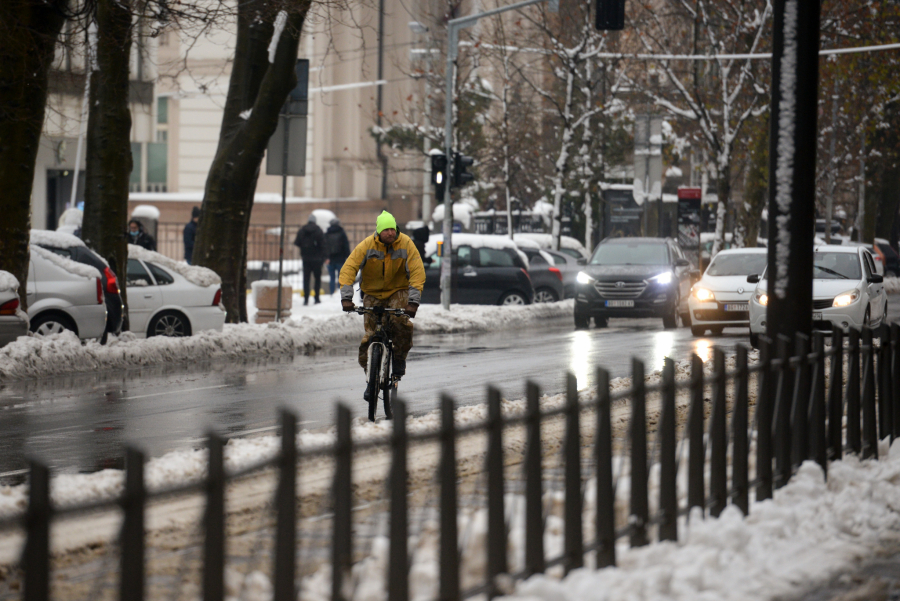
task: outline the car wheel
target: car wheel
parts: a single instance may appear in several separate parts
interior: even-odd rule
[[[672,329],[677,328],[677,320],[678,316],[677,309],[677,301],[667,312],[663,317],[663,324],[665,329]]]
[[[508,292],[502,296],[499,302],[500,305],[525,305],[529,304],[526,299],[521,293],[517,292]]]
[[[555,291],[549,288],[543,287],[535,290],[534,302],[538,303],[542,303],[557,302],[559,299]]]
[[[752,348],[757,349],[759,348],[759,335],[755,333],[751,332],[750,333],[750,344]]]
[[[54,334],[58,334],[66,330],[71,331],[77,334],[77,328],[74,322],[68,316],[57,313],[47,313],[37,316],[30,324],[30,329],[33,333],[45,336]]]
[[[172,311],[168,311],[155,316],[151,321],[148,328],[148,337],[155,336],[183,337],[192,335],[189,322],[183,314]]]
[[[701,326],[691,326],[691,332],[693,336],[702,336],[706,333],[706,328]]]
[[[574,315],[574,321],[576,330],[582,330],[589,329],[590,325],[590,316],[580,314],[576,312]]]
[[[608,323],[609,317],[594,317],[594,323],[597,328],[604,328],[608,327]]]
[[[713,327],[709,328],[712,335],[717,336],[723,335],[722,334],[724,330],[724,327],[720,326],[715,326],[717,327]]]
[[[691,315],[690,317],[690,312],[686,312],[681,314],[682,324],[685,327],[690,327],[692,324]]]

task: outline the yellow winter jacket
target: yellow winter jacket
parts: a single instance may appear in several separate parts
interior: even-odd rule
[[[409,302],[419,304],[425,281],[425,272],[423,263],[419,253],[410,237],[399,232],[397,239],[387,248],[375,234],[366,237],[352,252],[341,269],[339,278],[342,300],[353,300],[353,286],[358,270],[362,270],[361,288],[363,293],[381,299],[386,299],[398,291],[409,288]]]

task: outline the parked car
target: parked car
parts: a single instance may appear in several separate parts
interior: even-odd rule
[[[555,251],[545,250],[545,252],[553,258],[555,266],[561,271],[563,280],[564,298],[574,298],[577,283],[576,282],[577,275],[583,268],[586,263],[586,259],[582,258],[578,258],[566,253]]]
[[[0,347],[14,341],[20,336],[27,335],[29,324],[28,316],[21,310],[18,292],[19,282],[11,273],[0,270]]]
[[[558,251],[577,259],[587,260],[589,253],[580,241],[569,236],[560,235],[560,246]],[[553,238],[551,234],[547,233],[531,232],[515,232],[514,239],[517,243],[521,240],[530,240],[538,243],[539,247],[544,250],[554,250]]]
[[[871,254],[878,274],[884,276],[886,272],[886,265],[885,256],[878,243],[877,240],[882,240],[889,249],[890,247],[886,240],[880,239],[876,239],[876,245],[854,241],[844,241],[842,245],[850,247],[859,247],[864,248],[870,252]]]
[[[459,304],[514,305],[532,304],[534,297],[534,288],[527,270],[528,259],[510,238],[491,235],[467,234],[454,234],[452,241],[453,246],[452,301]],[[440,303],[440,270],[441,258],[437,254],[437,243],[442,242],[443,236],[432,234],[426,246],[426,255],[432,259],[431,265],[426,268],[426,280],[422,297],[423,303]]]
[[[897,252],[890,244],[888,240],[880,238],[875,238],[875,244],[874,248],[876,252],[876,267],[879,252],[883,267],[883,275],[886,277],[900,277],[900,256]]]
[[[36,334],[47,335],[60,333],[65,330],[73,331],[80,339],[99,339],[105,334],[107,325],[107,310],[104,298],[104,288],[102,275],[95,267],[78,262],[33,244],[30,247],[29,273],[26,294],[28,305],[27,313],[30,321],[30,330]]]
[[[747,275],[762,273],[766,266],[768,250],[764,248],[725,249],[716,255],[701,278],[692,288],[688,302],[690,307],[691,331],[694,336],[703,336],[708,329],[715,335],[721,334],[725,327],[749,327],[749,302],[755,287],[747,282]]]
[[[200,331],[211,330],[222,331],[225,319],[225,310],[221,303],[222,292],[220,280],[211,270],[174,261],[155,252],[133,245],[128,245],[127,283],[129,290],[129,310],[130,330],[139,336],[189,336]]]
[[[816,248],[814,253],[813,288],[813,329],[828,332],[836,328],[844,329],[881,325],[887,313],[887,296],[883,288],[883,276],[877,273],[873,256],[866,248],[854,245],[824,245]],[[768,279],[765,271],[760,275],[747,276],[748,283],[755,283],[756,287],[750,302],[750,342],[754,347],[758,346],[759,335],[766,332],[766,308],[768,304]]]
[[[103,291],[107,312],[106,334],[113,334],[118,335],[122,329],[124,317],[124,304],[121,297],[116,274],[104,259],[87,247],[81,239],[73,235],[59,231],[31,230],[30,243],[36,245],[79,263],[96,268],[103,278]],[[105,342],[105,336],[101,339]]]
[[[520,249],[528,258],[529,262],[528,271],[534,290],[534,302],[556,302],[565,298],[562,272],[555,264],[554,257],[547,252],[538,248],[522,247],[520,242],[516,242]]]
[[[588,328],[591,316],[598,327],[606,327],[609,317],[661,317],[665,328],[676,328],[679,315],[685,325],[691,325],[688,300],[693,279],[698,274],[676,243],[671,238],[607,238],[598,245],[589,261],[578,275],[574,312],[575,328]]]

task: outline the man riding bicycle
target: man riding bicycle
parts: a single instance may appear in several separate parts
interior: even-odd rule
[[[367,237],[354,249],[340,271],[339,280],[341,287],[342,308],[346,312],[352,312],[355,308],[353,301],[353,285],[358,271],[362,270],[361,287],[364,307],[380,306],[395,309],[404,309],[406,315],[390,317],[392,326],[394,350],[392,370],[395,381],[405,374],[407,354],[412,346],[413,326],[408,317],[415,317],[425,281],[425,271],[421,257],[413,241],[406,235],[398,232],[395,218],[384,210],[377,218],[375,234]],[[373,315],[367,313],[364,319],[365,335],[360,343],[358,361],[365,371],[367,366],[369,339],[375,333],[376,323]]]

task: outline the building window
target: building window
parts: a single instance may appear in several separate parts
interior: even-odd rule
[[[158,97],[157,102],[157,124],[159,125],[168,124],[168,97]]]

